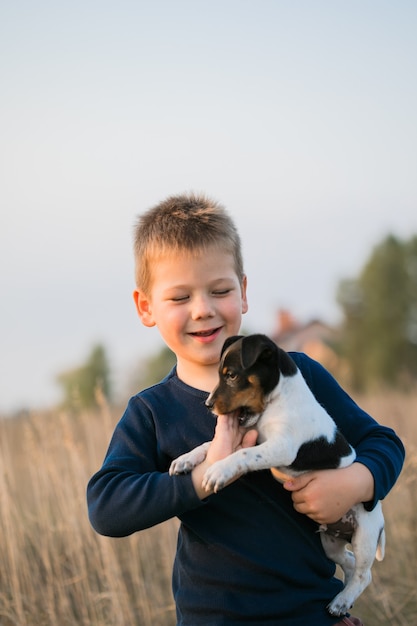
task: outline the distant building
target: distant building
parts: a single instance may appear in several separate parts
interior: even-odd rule
[[[293,351],[304,352],[312,358],[318,361],[325,367],[334,373],[338,372],[340,365],[339,358],[333,346],[337,340],[339,333],[337,329],[326,324],[319,320],[314,319],[306,323],[301,323],[287,310],[278,310],[277,325],[276,329],[270,336],[277,344],[286,351]]]

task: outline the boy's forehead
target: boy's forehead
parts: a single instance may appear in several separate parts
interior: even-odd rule
[[[230,278],[233,273],[234,278],[238,277],[233,256],[230,252],[223,249],[217,249],[212,246],[195,252],[184,249],[166,251],[153,258],[150,264],[150,279],[151,285],[156,280],[166,282],[175,282],[184,283],[196,273],[200,279],[207,279],[211,280],[225,278]]]

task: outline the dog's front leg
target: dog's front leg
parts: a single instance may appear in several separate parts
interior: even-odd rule
[[[169,475],[175,475],[188,473],[198,465],[200,465],[205,459],[211,442],[206,442],[195,448],[189,452],[182,455],[172,461],[169,471]]]
[[[225,458],[212,464],[206,471],[204,475],[202,485],[205,490],[217,492],[234,480],[242,475],[252,471],[267,469],[275,466],[284,467],[291,464],[296,455],[296,451],[292,450],[289,441],[271,442],[270,440],[257,446],[243,449],[237,451]]]

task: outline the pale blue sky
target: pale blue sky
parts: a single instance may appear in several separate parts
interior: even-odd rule
[[[357,275],[375,245],[389,232],[405,238],[417,233],[417,3],[413,0],[300,1],[282,0],[192,0],[32,2],[0,2],[0,177],[0,279],[1,299],[0,350],[0,412],[26,406],[43,406],[59,398],[54,374],[82,362],[95,340],[107,345],[121,396],[130,370],[140,359],[160,347],[156,333],[139,325],[133,306],[132,226],[138,213],[170,194],[188,190],[204,191],[226,204],[241,231],[249,283],[250,310],[245,319],[246,330],[272,332],[278,307],[290,308],[302,322],[316,316],[334,324],[340,319],[334,296],[339,279]]]

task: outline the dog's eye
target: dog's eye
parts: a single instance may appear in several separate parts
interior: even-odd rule
[[[226,373],[226,379],[231,382],[235,381],[238,377],[237,373],[234,372],[229,370]]]

